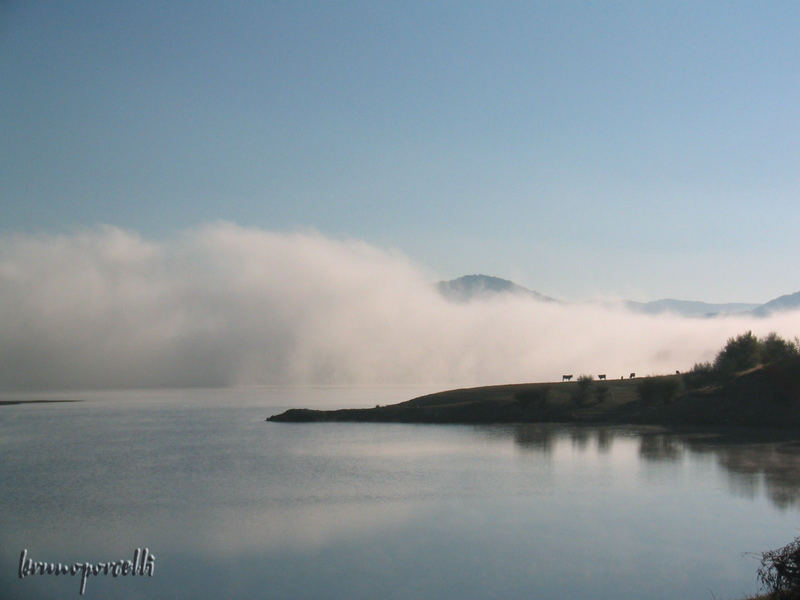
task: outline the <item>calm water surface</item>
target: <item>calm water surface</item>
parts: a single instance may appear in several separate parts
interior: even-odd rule
[[[93,563],[132,557],[134,548],[147,546],[157,557],[154,577],[90,577],[84,598],[365,598],[659,598],[680,599],[739,598],[756,591],[757,558],[747,554],[784,545],[800,532],[800,446],[774,436],[751,438],[669,434],[649,428],[549,426],[447,426],[384,424],[281,424],[264,422],[265,417],[290,406],[334,407],[383,405],[433,390],[400,388],[256,388],[232,390],[152,391],[32,395],[25,398],[76,398],[80,403],[0,406],[0,553],[0,591],[3,598],[78,598],[80,577],[56,576],[17,577],[19,554],[24,547],[35,560]]]

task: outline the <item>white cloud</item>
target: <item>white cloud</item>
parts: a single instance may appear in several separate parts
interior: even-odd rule
[[[728,337],[750,329],[761,336],[772,330],[791,338],[800,330],[800,312],[765,319],[723,318],[708,320],[639,315],[591,305],[540,304],[520,297],[465,304],[443,301],[431,284],[437,278],[401,255],[354,240],[331,239],[317,233],[276,233],[221,223],[196,229],[162,242],[148,241],[133,233],[107,227],[68,236],[0,236],[0,389],[37,389],[220,385],[263,383],[433,383],[464,385],[559,379],[562,373],[606,373],[609,377],[686,370],[696,361],[711,359]]]

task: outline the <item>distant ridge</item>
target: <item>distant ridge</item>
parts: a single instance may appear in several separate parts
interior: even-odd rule
[[[646,302],[624,301],[622,306],[633,312],[652,315],[670,313],[689,317],[706,318],[735,315],[764,317],[777,312],[793,310],[800,310],[800,292],[778,297],[763,304],[751,303],[708,303],[700,301],[669,299],[662,299]],[[449,281],[441,281],[436,284],[437,289],[442,296],[450,301],[462,303],[493,298],[503,294],[511,294],[530,298],[538,301],[562,303],[563,302],[502,278],[481,274],[465,275]]]
[[[754,314],[758,316],[766,316],[772,313],[790,310],[794,310],[800,308],[800,292],[781,296],[759,306],[751,311]]]
[[[487,275],[475,274],[460,277],[454,280],[437,282],[437,288],[441,295],[447,299],[456,302],[467,302],[475,300],[483,300],[503,294],[510,294],[528,297],[542,302],[557,302],[557,300],[504,279]]]
[[[645,302],[625,301],[625,306],[631,311],[648,314],[656,314],[671,313],[695,317],[709,317],[735,314],[753,310],[757,308],[759,304],[737,303],[730,303],[714,304],[696,301],[669,299],[661,299],[655,301]]]

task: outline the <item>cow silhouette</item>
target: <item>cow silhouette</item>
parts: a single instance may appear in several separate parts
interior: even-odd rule
[[[631,372],[629,376],[630,379],[632,379],[636,377],[636,374],[633,372]]]
[[[562,382],[571,380],[573,376],[574,375],[571,374],[567,375],[562,375]]]
[[[606,380],[606,374],[600,374],[599,376],[598,374],[598,379],[601,380]]]

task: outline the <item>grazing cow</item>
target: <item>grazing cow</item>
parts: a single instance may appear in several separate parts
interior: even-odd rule
[[[598,379],[601,380],[606,380],[606,375],[604,374],[600,374],[599,376],[598,374]]]
[[[572,379],[573,375],[571,374],[567,375],[562,375],[562,382],[565,381],[569,381]]]
[[[635,378],[636,374],[633,372],[631,372],[629,376],[630,380],[631,379]]]

